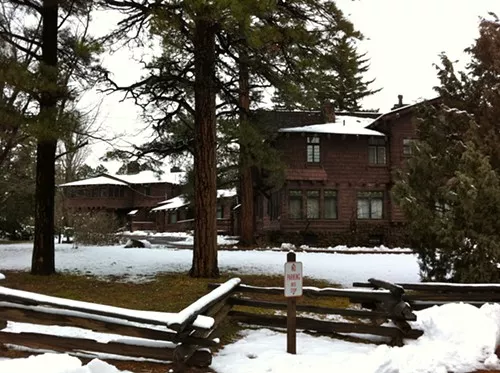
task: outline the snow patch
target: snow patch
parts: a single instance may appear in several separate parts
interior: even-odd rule
[[[328,372],[335,366],[335,371],[374,373],[400,373],[469,372],[481,369],[500,369],[500,362],[494,352],[498,342],[498,333],[500,322],[500,304],[486,305],[479,309],[466,304],[450,304],[416,312],[418,321],[414,322],[413,327],[424,329],[424,335],[416,340],[407,341],[404,347],[390,347],[385,345],[359,344],[322,337],[315,337],[302,333],[297,334],[297,355],[286,354],[286,334],[264,329],[243,331],[243,338],[219,351],[215,357],[212,366],[219,373],[236,372],[240,373],[261,372],[286,373],[313,372]]]
[[[115,367],[107,363],[97,359],[92,360],[86,365],[82,365],[82,363],[78,358],[63,354],[46,353],[46,354],[19,359],[9,360],[0,360],[0,372],[5,373],[34,372],[39,373],[116,373],[120,372],[125,373],[132,373],[128,371],[120,371]]]

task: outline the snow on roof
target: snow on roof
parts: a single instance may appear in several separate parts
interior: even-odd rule
[[[155,211],[172,210],[182,207],[186,206],[190,203],[182,196],[178,196],[168,200],[160,202],[158,207],[152,209],[151,211]],[[227,198],[235,196],[237,193],[235,188],[231,189],[221,189],[217,190],[217,198]]]
[[[131,211],[126,215],[134,216],[132,215],[138,214],[136,213],[140,210],[135,209],[137,210],[133,210]]]
[[[97,177],[61,184],[62,187],[73,186],[100,185],[117,185],[140,184],[165,183],[179,184],[185,172],[171,172],[169,171],[165,172],[161,175],[157,175],[155,172],[147,170],[148,171],[143,171],[137,174],[129,175],[118,175],[104,174]]]
[[[127,183],[109,177],[104,175],[96,177],[72,182],[71,182],[59,185],[63,187],[72,186],[96,185],[127,185]]]
[[[236,196],[237,193],[236,188],[231,188],[233,189],[221,189],[217,190],[217,198],[227,198]]]
[[[334,122],[330,123],[318,124],[296,127],[281,128],[278,132],[285,132],[289,133],[294,132],[321,133],[333,134],[354,135],[381,136],[385,136],[383,133],[366,128],[368,126],[373,122],[373,118],[369,118],[344,115],[337,115]]]
[[[420,99],[413,102],[413,103],[402,106],[381,114],[370,123],[369,128],[381,119],[392,114],[393,114],[410,109],[411,109],[421,104],[426,103],[431,103],[440,99],[440,95],[430,99],[423,99],[425,100]]]
[[[188,205],[190,203],[186,200],[185,200],[183,196],[178,196],[162,202],[161,201],[161,205],[157,207],[152,209],[151,211],[155,211],[172,210]]]
[[[169,171],[165,172],[161,175],[157,175],[155,172],[147,170],[149,171],[143,171],[137,174],[131,175],[120,175],[114,176],[131,184],[142,184],[161,183],[165,182],[175,184],[179,184],[180,180],[184,173],[182,172],[173,173]]]

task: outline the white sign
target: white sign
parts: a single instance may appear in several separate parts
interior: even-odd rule
[[[284,293],[285,297],[297,297],[302,296],[302,285],[303,281],[302,262],[285,262]]]

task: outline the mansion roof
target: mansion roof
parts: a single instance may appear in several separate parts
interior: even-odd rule
[[[179,184],[183,176],[183,173],[164,172],[161,176],[151,171],[143,171],[137,174],[127,175],[119,175],[103,174],[97,177],[80,180],[58,185],[61,187],[82,186],[97,185],[121,185],[144,184],[162,183]]]
[[[373,118],[353,116],[351,115],[335,115],[335,122],[330,123],[316,124],[294,127],[281,128],[278,132],[293,133],[314,133],[318,134],[322,133],[329,134],[354,135],[379,136],[385,136],[383,133],[367,128],[374,120]]]

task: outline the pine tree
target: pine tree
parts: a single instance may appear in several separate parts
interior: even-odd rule
[[[184,143],[194,147],[195,183],[195,225],[195,236],[193,274],[203,276],[216,275],[215,208],[215,118],[219,114],[240,116],[241,135],[249,132],[245,128],[252,99],[260,88],[272,86],[285,88],[292,73],[298,74],[306,66],[313,70],[310,65],[316,60],[309,55],[315,56],[331,43],[334,36],[351,31],[352,26],[344,17],[333,1],[294,0],[285,2],[253,1],[215,1],[205,5],[195,1],[186,1],[180,4],[169,1],[151,3],[145,2],[104,0],[108,5],[128,11],[122,31],[116,33],[122,36],[128,27],[147,22],[151,14],[152,33],[162,37],[164,54],[149,64],[151,75],[129,88],[135,99],[144,107],[155,107],[162,115],[155,128],[164,128],[172,123],[172,118],[186,115],[194,117],[193,134]],[[240,163],[242,210],[245,231],[242,235],[245,241],[251,241],[253,233],[253,186],[251,180],[252,167],[256,167],[255,157],[240,135]],[[180,149],[161,147],[164,154]],[[200,266],[205,268],[204,272],[197,271]],[[213,230],[212,235],[207,234],[207,230]],[[215,105],[216,95],[220,104]],[[201,27],[204,36],[198,34]]]
[[[55,272],[54,234],[55,164],[58,139],[68,130],[65,125],[64,115],[66,104],[74,100],[76,83],[87,80],[94,75],[93,70],[99,71],[93,55],[100,47],[86,34],[77,36],[67,21],[75,18],[89,21],[92,2],[86,1],[73,2],[52,0],[34,1],[22,0],[5,4],[1,9],[0,24],[0,38],[3,52],[10,49],[11,53],[2,53],[2,64],[0,68],[3,79],[2,84],[3,92],[11,92],[10,99],[1,101],[9,105],[1,108],[12,113],[9,117],[3,118],[11,129],[10,136],[14,132],[23,134],[27,138],[36,138],[36,169],[35,182],[36,186],[34,215],[35,219],[34,245],[31,270],[33,274],[48,275]],[[15,104],[22,102],[20,108]],[[17,96],[18,102],[12,99]]]
[[[418,123],[419,140],[414,148],[414,155],[407,163],[394,189],[395,197],[408,219],[409,234],[419,256],[423,278],[430,280],[449,280],[463,282],[499,282],[500,244],[500,154],[497,143],[500,138],[500,96],[497,88],[500,82],[500,66],[495,62],[500,53],[500,22],[496,19],[481,21],[480,36],[475,45],[467,50],[473,58],[466,71],[457,73],[447,56],[442,56],[442,62],[438,72],[441,84],[437,89],[441,96],[441,104],[424,110]]]
[[[326,44],[323,53],[313,56],[309,55],[305,57],[304,68],[300,73],[293,74],[289,81],[280,89],[276,90],[273,101],[277,107],[289,109],[320,110],[324,102],[333,102],[337,111],[356,111],[361,109],[360,102],[364,97],[369,96],[381,90],[370,88],[375,79],[367,80],[365,76],[369,68],[369,61],[366,55],[358,52],[356,43],[363,39],[362,33],[354,30],[351,25],[343,35],[334,39],[332,43]]]

